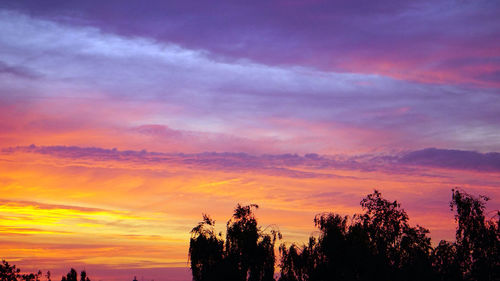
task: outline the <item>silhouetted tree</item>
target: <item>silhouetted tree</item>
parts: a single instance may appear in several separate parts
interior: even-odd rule
[[[257,205],[242,206],[238,204],[233,215],[232,219],[228,221],[227,225],[226,240],[226,251],[227,257],[236,273],[234,280],[249,280],[253,281],[260,280],[273,280],[274,268],[274,243],[269,236],[263,234],[257,225],[257,221],[252,212],[251,208],[258,208]],[[269,277],[269,273],[269,265],[271,268],[271,273]]]
[[[391,202],[383,198],[376,189],[360,202],[365,213],[354,215],[352,221],[348,217],[330,213],[318,215],[314,218],[315,226],[321,231],[318,238],[311,237],[308,245],[300,248],[295,245],[288,247],[280,245],[281,261],[281,281],[354,280],[464,280],[468,281],[491,280],[500,280],[500,212],[496,211],[496,216],[487,221],[484,214],[485,204],[489,199],[483,196],[475,197],[458,190],[452,190],[451,208],[456,211],[455,219],[458,223],[455,243],[442,241],[433,249],[428,235],[429,231],[421,226],[411,227],[408,223],[408,216],[397,201]]]
[[[432,265],[430,257],[431,249],[430,238],[426,237],[429,231],[419,226],[411,228],[408,223],[408,216],[397,201],[390,202],[382,197],[380,192],[376,191],[365,198],[360,203],[365,213],[354,215],[352,219],[346,216],[330,213],[317,215],[314,220],[315,226],[321,231],[318,239],[311,237],[307,246],[303,246],[301,251],[297,251],[297,246],[293,245],[287,248],[283,244],[280,248],[281,256],[281,281],[297,281],[308,280],[312,281],[329,280],[429,280],[432,276]]]
[[[18,267],[17,269],[15,265],[10,265],[7,261],[3,260],[2,259],[2,263],[0,265],[0,280],[3,281],[16,281],[21,277],[20,270]]]
[[[490,198],[483,196],[475,197],[459,190],[452,190],[452,201],[449,203],[452,210],[456,209],[456,213],[455,218],[458,223],[456,234],[456,244],[455,249],[458,264],[464,280],[500,280],[500,212],[497,211],[497,219],[486,220],[484,213],[485,204]]]
[[[195,281],[210,281],[217,280],[223,271],[224,247],[224,242],[220,234],[216,235],[214,227],[216,222],[207,215],[203,214],[203,221],[191,230],[192,235],[190,241],[189,256],[193,279]]]
[[[275,230],[271,230],[270,233],[266,233],[260,228],[254,215],[252,209],[259,207],[255,205],[242,206],[238,204],[231,219],[227,222],[226,229],[226,240],[224,241],[221,233],[216,234],[214,228],[215,222],[206,215],[203,215],[203,221],[198,224],[191,232],[192,236],[190,240],[189,257],[194,281],[218,280],[253,281],[269,281],[274,280],[274,267],[275,263],[274,246],[277,239],[281,239],[281,234]]]
[[[80,278],[81,276],[80,281],[90,281],[90,279],[89,279],[85,270],[83,270],[82,272],[81,270]]]
[[[67,275],[62,277],[61,281],[78,281],[77,279],[78,275],[75,269],[71,268],[69,272],[68,271]]]
[[[437,280],[443,281],[450,280],[462,280],[462,274],[460,268],[459,259],[457,255],[457,250],[456,243],[452,243],[442,240],[437,247],[433,249],[432,257],[433,267],[435,272],[437,276]]]
[[[40,281],[42,276],[42,272],[40,270],[36,273],[23,274],[21,277],[21,280],[26,281]]]
[[[281,273],[280,280],[285,281],[303,281],[310,280],[315,270],[315,266],[319,263],[318,259],[320,255],[315,252],[319,249],[316,246],[317,241],[314,237],[310,237],[308,244],[299,248],[297,245],[293,244],[287,248],[284,244],[280,245],[281,263],[280,261]]]
[[[42,277],[42,273],[40,270],[36,273],[34,273],[20,274],[21,270],[14,265],[10,265],[9,263],[2,259],[2,263],[0,265],[0,281],[40,281]],[[50,281],[50,271],[49,273],[48,271],[46,276],[48,281]]]
[[[78,281],[78,275],[77,271],[73,268],[71,268],[67,275],[62,277],[61,281]],[[82,270],[80,274],[80,280],[83,281],[90,281],[90,280],[85,270]]]

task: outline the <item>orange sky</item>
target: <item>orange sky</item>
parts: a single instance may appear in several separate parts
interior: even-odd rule
[[[188,155],[102,150],[94,151],[76,147],[31,147],[3,150],[0,159],[2,201],[0,201],[0,249],[6,259],[29,269],[35,267],[60,271],[62,267],[80,265],[104,275],[102,268],[117,270],[126,269],[131,274],[145,268],[187,267],[187,249],[191,230],[201,218],[201,213],[208,213],[216,220],[221,231],[236,204],[256,203],[260,205],[257,215],[262,226],[276,224],[284,235],[284,242],[304,242],[314,230],[312,220],[315,214],[328,211],[349,215],[360,211],[359,200],[375,188],[380,189],[385,197],[391,200],[397,199],[408,212],[412,223],[429,227],[435,244],[440,239],[453,239],[454,231],[453,213],[449,209],[450,189],[458,185],[475,194],[479,192],[494,197],[490,205],[498,206],[499,192],[494,184],[498,179],[498,173],[459,172],[443,169],[419,169],[411,172],[386,170],[381,168],[371,171],[362,171],[352,168],[320,168],[305,164],[291,166],[286,162],[279,163],[266,157],[257,161],[266,167],[248,165],[219,163],[230,158],[234,161],[247,156],[237,155],[198,154]],[[483,184],[476,184],[479,175]]]

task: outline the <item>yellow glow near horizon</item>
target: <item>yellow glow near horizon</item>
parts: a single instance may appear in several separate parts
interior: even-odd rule
[[[454,173],[443,170],[425,170],[426,175],[413,175],[374,171],[315,169],[304,167],[292,167],[285,173],[280,169],[259,169],[251,167],[244,170],[220,169],[207,165],[184,164],[180,158],[166,165],[160,161],[149,161],[147,157],[140,161],[133,159],[75,159],[32,153],[2,154],[0,182],[0,232],[4,237],[0,242],[0,249],[6,259],[23,261],[37,257],[36,262],[54,266],[68,261],[118,268],[152,268],[186,266],[190,230],[200,221],[202,213],[207,213],[217,221],[217,230],[222,232],[236,204],[258,203],[257,217],[262,226],[277,225],[285,237],[282,242],[306,242],[309,235],[315,232],[312,221],[315,214],[328,211],[346,215],[362,212],[358,202],[375,188],[380,189],[385,197],[392,200],[397,199],[408,212],[412,223],[429,227],[435,244],[441,238],[453,239],[454,227],[453,215],[448,208],[449,190],[455,182],[471,181],[477,175],[473,172]],[[492,186],[484,185],[479,187],[493,197],[500,196]],[[483,173],[482,178],[494,181],[498,175]],[[296,176],[296,173],[314,173],[314,176]],[[434,199],[421,205],[421,200],[430,196]],[[435,178],[432,173],[444,176]]]

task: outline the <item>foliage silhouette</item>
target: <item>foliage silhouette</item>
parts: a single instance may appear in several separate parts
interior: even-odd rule
[[[496,219],[486,220],[484,212],[485,208],[485,203],[490,199],[484,196],[474,197],[464,192],[457,190],[452,190],[452,199],[450,206],[452,210],[456,209],[456,213],[455,218],[458,223],[456,234],[456,242],[454,246],[456,258],[461,274],[461,279],[466,280],[500,280],[500,212],[496,210]]]
[[[0,280],[3,281],[15,281],[20,280],[21,276],[20,271],[21,270],[14,265],[10,265],[7,261],[3,260],[2,259],[2,264],[0,264]]]
[[[308,245],[304,246],[299,250],[296,245],[292,245],[288,248],[284,245],[280,246],[281,258],[281,281],[324,280],[429,280],[432,264],[430,259],[431,247],[430,240],[427,236],[428,230],[419,226],[411,228],[408,223],[408,216],[397,201],[391,202],[383,199],[380,192],[376,191],[360,201],[365,214],[355,214],[352,218],[331,213],[317,215],[314,220],[315,225],[320,231],[319,238],[311,237]]]
[[[216,235],[214,229],[215,221],[211,220],[209,216],[204,214],[203,217],[203,221],[198,224],[191,232],[192,236],[190,240],[189,255],[192,270],[193,280],[198,281],[209,281],[216,280],[224,271],[224,242],[221,237],[221,234]]]
[[[452,190],[451,208],[457,211],[456,218],[458,224],[455,243],[442,241],[433,249],[428,235],[429,231],[421,226],[411,227],[408,223],[408,216],[397,201],[391,202],[381,197],[381,193],[376,190],[360,202],[365,213],[355,215],[351,218],[331,213],[317,215],[314,220],[315,225],[320,231],[319,237],[310,237],[308,244],[301,247],[294,244],[288,247],[282,243],[280,247],[281,258],[280,263],[281,270],[280,281],[362,280],[500,280],[499,223],[497,210],[497,220],[486,220],[484,214],[485,202],[489,199],[483,196],[476,198],[464,192]]]
[[[226,237],[225,242],[222,237],[222,233],[215,233],[215,222],[207,215],[203,215],[203,221],[192,229],[189,250],[189,258],[194,281],[199,281],[230,280],[241,281],[267,281],[274,280],[274,268],[275,264],[274,247],[276,240],[281,238],[279,231],[272,230],[268,234],[259,227],[252,209],[258,209],[257,205],[242,206],[238,204],[231,219],[227,222],[226,229]]]
[[[42,273],[40,270],[36,273],[21,274],[21,270],[14,265],[10,265],[7,261],[3,260],[2,259],[2,263],[0,265],[0,281],[40,281],[42,277]],[[50,271],[48,271],[46,275],[47,281],[50,281]]]
[[[71,268],[69,272],[68,272],[66,276],[62,276],[62,277],[61,281],[78,281],[78,275],[77,271],[73,268]],[[90,281],[90,280],[85,270],[82,270],[80,276],[80,281]]]
[[[36,273],[21,274],[21,270],[14,265],[10,265],[6,260],[2,260],[0,267],[0,281],[41,281],[43,275],[40,270]],[[72,268],[68,274],[62,277],[62,281],[77,281],[77,272]],[[81,271],[81,277],[80,281],[90,281],[85,271]],[[47,271],[45,275],[45,281],[51,281],[51,272]]]
[[[441,281],[450,280],[462,280],[462,274],[460,268],[459,260],[457,256],[457,250],[456,243],[452,243],[447,241],[442,240],[437,247],[433,249],[432,257],[433,267],[436,272],[438,277],[437,280],[443,280]]]
[[[493,217],[486,219],[485,206],[489,198],[482,196],[476,197],[454,188],[450,203],[451,210],[456,212],[455,217],[457,224],[455,243],[442,240],[434,249],[428,236],[429,231],[421,226],[410,227],[408,215],[397,201],[388,201],[376,190],[361,200],[360,204],[364,212],[350,217],[332,213],[317,214],[314,219],[314,226],[319,229],[319,235],[310,237],[308,243],[302,246],[281,244],[279,248],[280,256],[280,281],[372,280],[434,280],[483,281],[500,280],[500,212],[496,210]],[[269,232],[259,226],[253,211],[258,205],[242,206],[238,204],[226,226],[225,238],[215,230],[215,221],[204,213],[202,221],[191,230],[189,253],[189,259],[194,281],[274,281],[275,255],[274,247],[277,240],[281,240],[281,233],[272,228]],[[0,264],[0,281],[41,281],[43,276],[41,271],[26,274],[14,265],[2,260]],[[78,281],[78,272],[72,268],[60,281]],[[90,281],[85,270],[80,272],[80,281]],[[51,281],[51,275],[49,270],[45,276],[45,280]]]
[[[80,281],[90,281],[89,277],[87,275],[86,271],[84,270],[82,271],[81,272],[80,277]]]

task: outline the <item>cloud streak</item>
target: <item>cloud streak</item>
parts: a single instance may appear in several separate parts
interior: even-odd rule
[[[382,170],[404,171],[404,166],[411,167],[417,166],[442,168],[454,170],[466,170],[482,172],[500,172],[500,153],[495,152],[483,153],[472,151],[467,151],[431,148],[420,150],[399,153],[395,155],[368,155],[370,154],[348,156],[338,155],[320,155],[312,153],[303,155],[293,154],[271,154],[255,155],[244,153],[224,153],[210,152],[190,154],[182,153],[168,153],[141,151],[109,149],[94,147],[85,148],[73,146],[32,146],[3,148],[1,152],[5,154],[26,153],[33,153],[54,156],[58,158],[66,158],[72,161],[81,160],[88,160],[102,162],[125,162],[141,164],[170,165],[182,165],[200,168],[236,171],[256,170],[269,171],[273,174],[279,174],[292,177],[306,177],[322,176],[321,173],[295,171],[291,169],[300,168],[308,168],[314,170],[357,170],[361,171]],[[397,167],[403,165],[403,170]]]
[[[160,125],[175,131],[208,133],[202,138],[211,139],[214,133],[229,136],[225,141],[236,151],[249,151],[254,143],[238,147],[242,136],[248,140],[278,141],[287,151],[298,152],[338,153],[344,151],[387,149],[391,147],[402,149],[435,146],[451,146],[469,150],[499,150],[498,125],[496,121],[500,101],[495,89],[476,87],[472,97],[470,87],[453,85],[432,85],[398,80],[384,74],[353,70],[315,68],[304,64],[285,65],[245,60],[221,60],[208,49],[187,47],[174,41],[156,40],[146,34],[132,37],[110,31],[104,27],[75,25],[62,21],[42,19],[17,12],[3,10],[0,14],[2,25],[0,40],[4,69],[24,75],[1,74],[1,104],[16,102],[34,104],[46,109],[48,117],[46,122],[52,121],[51,128],[65,129],[62,118],[53,112],[75,108],[71,117],[73,129],[93,115],[103,114],[111,106],[113,113],[99,119],[103,126],[136,128],[138,132],[151,133],[147,126]],[[155,109],[135,115],[133,121],[125,117],[132,108],[131,103]],[[214,150],[211,143],[190,141],[201,150]],[[158,139],[171,138],[175,136],[156,132],[154,136]],[[36,130],[37,123],[32,120],[32,127]],[[276,152],[264,146],[261,150]],[[357,144],[350,144],[352,139],[359,140]],[[45,120],[38,120],[42,128]],[[174,145],[190,142],[180,141]]]
[[[470,170],[490,172],[500,172],[500,153],[496,152],[486,153],[480,153],[473,151],[467,151],[443,149],[429,148],[422,150],[409,152],[398,159],[398,162],[411,165],[425,166],[463,170]]]
[[[498,58],[499,36],[498,19],[499,4],[489,1],[478,1],[463,3],[445,0],[416,2],[408,1],[385,1],[379,5],[363,1],[354,4],[350,1],[313,1],[275,2],[257,1],[251,5],[226,1],[216,3],[191,5],[180,1],[154,1],[145,6],[136,1],[129,1],[130,9],[115,9],[116,1],[96,5],[93,1],[83,4],[77,1],[70,1],[63,5],[42,5],[35,1],[3,4],[9,8],[27,12],[37,16],[75,25],[90,25],[106,31],[127,36],[144,36],[163,42],[172,42],[191,49],[201,49],[228,60],[244,58],[270,65],[305,65],[321,69],[381,74],[397,78],[430,83],[456,83],[499,88],[498,80],[494,78],[499,69]],[[129,19],[125,24],[123,18]]]

